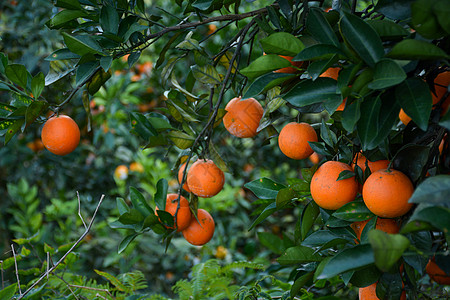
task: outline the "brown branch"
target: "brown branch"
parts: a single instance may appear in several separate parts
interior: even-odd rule
[[[14,246],[15,245],[11,244],[11,247],[14,259],[16,274],[17,281],[18,283],[19,295],[23,296],[22,295],[21,287],[20,283],[20,280],[18,272],[18,268],[16,256],[14,248]]]
[[[85,231],[69,250],[63,255],[59,261],[43,274],[42,274],[40,278],[36,281],[22,294],[20,296],[18,299],[19,300],[21,299],[27,294],[36,286],[46,277],[56,269],[66,258],[80,243],[85,237],[89,232],[93,224],[97,214],[98,210],[104,199],[105,195],[102,195],[96,208],[94,212],[91,220],[88,226]],[[19,287],[20,289],[20,284]]]

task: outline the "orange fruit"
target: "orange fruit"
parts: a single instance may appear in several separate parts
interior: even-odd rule
[[[292,56],[288,56],[278,55],[281,57],[288,60],[294,67],[288,67],[283,68],[273,71],[276,73],[296,73],[300,70],[296,69],[299,68],[301,68],[303,64],[303,61],[292,61],[293,57]]]
[[[181,184],[183,176],[184,170],[186,167],[186,163],[183,163],[179,169],[178,174],[178,182]],[[183,185],[183,189],[189,193],[191,192],[187,183],[187,181],[186,179],[185,182]],[[187,179],[187,175],[186,178]],[[189,168],[188,169],[189,171]]]
[[[320,156],[315,152],[314,152],[309,156],[309,160],[312,161],[310,162],[316,165],[317,164],[320,162]]]
[[[399,113],[399,118],[401,122],[405,125],[409,125],[408,124],[411,120],[411,118],[404,112],[403,108],[402,108]]]
[[[426,272],[430,277],[432,280],[439,284],[446,285],[450,285],[450,274],[446,274],[444,270],[443,270],[435,263],[435,259],[433,258],[431,259],[430,259],[426,267]]]
[[[215,257],[218,259],[224,259],[226,256],[228,252],[226,248],[222,246],[218,246],[216,249]]]
[[[342,69],[338,67],[332,67],[328,69],[318,77],[328,77],[337,80],[339,72]]]
[[[208,198],[214,196],[219,193],[222,189],[225,181],[224,173],[216,166],[212,160],[198,160],[188,169],[187,179],[187,183],[189,188],[192,193],[200,197]]]
[[[379,160],[374,162],[367,160],[367,159],[362,153],[358,153],[355,158],[356,163],[362,170],[364,174],[366,167],[366,163],[367,161],[367,165],[372,173],[377,171],[381,169],[385,169],[389,166],[389,161],[387,160]],[[353,169],[355,168],[355,164],[353,162],[352,165]]]
[[[337,111],[343,111],[345,109],[346,101],[347,98],[345,98],[341,104],[340,104],[336,110]]]
[[[376,292],[376,287],[377,283],[373,283],[373,284],[363,288],[359,288],[359,300],[381,300],[377,297]],[[401,295],[400,300],[406,300],[406,293],[404,290]]]
[[[236,97],[229,101],[225,108],[227,112],[223,118],[223,123],[228,132],[236,137],[245,138],[253,137],[257,135],[257,129],[264,112],[264,111],[261,105],[256,99],[252,98],[241,100],[241,97]]]
[[[210,241],[214,234],[215,226],[214,221],[212,217],[207,211],[202,209],[198,209],[197,214],[198,222],[194,215],[192,215],[190,222],[187,228],[182,231],[183,236],[189,243],[193,245],[200,246],[205,244]]]
[[[341,207],[345,204],[354,200],[358,190],[358,184],[354,177],[349,178],[337,181],[339,174],[343,171],[352,171],[352,168],[348,165],[344,163],[336,161],[327,161],[319,167],[312,177],[310,188],[311,194],[313,199],[317,205],[325,209],[335,210]]]
[[[177,232],[181,231],[187,228],[190,224],[192,215],[190,209],[188,200],[184,197],[180,195],[180,207],[177,214]],[[178,204],[177,199],[179,195],[174,193],[172,194],[167,194],[166,202],[165,211],[169,212],[174,217]],[[158,207],[155,208],[155,214],[158,209]]]
[[[306,123],[301,123],[291,122],[283,127],[279,134],[278,141],[279,147],[283,154],[290,158],[298,160],[307,158],[314,153],[308,142],[317,142],[318,140],[317,135],[313,127]]]
[[[446,71],[439,74],[437,76],[434,81],[435,86],[434,84],[436,94],[432,93],[432,97],[433,103],[434,104],[438,103],[443,96],[444,96],[447,91],[448,87],[449,84],[450,86],[450,71]],[[450,98],[448,98],[443,102],[442,106],[443,110],[442,109],[442,114],[446,113],[450,104]]]
[[[212,34],[217,30],[217,26],[214,24],[209,24],[208,27],[208,31],[207,35],[211,35]]]
[[[399,217],[407,213],[411,209],[412,204],[407,202],[414,191],[414,188],[412,183],[408,177],[400,171],[391,169],[389,172],[387,169],[381,169],[371,174],[364,183],[362,193],[364,202],[370,211],[379,217],[388,218],[392,218]]]
[[[387,233],[394,234],[399,232],[399,227],[395,219],[388,219],[378,218],[376,222],[375,228],[383,231]],[[359,241],[362,233],[364,228],[369,221],[370,219],[368,220],[355,222],[351,224],[351,227],[355,232]]]
[[[132,162],[130,165],[130,171],[141,173],[145,172],[144,171],[144,169],[143,165],[138,162]]]
[[[152,62],[148,62],[150,61],[140,64],[137,66],[139,74],[149,74],[151,71],[153,66]]]
[[[114,177],[118,179],[123,180],[127,179],[129,170],[128,171],[128,167],[125,165],[120,165],[118,166],[117,166],[114,172]]]
[[[80,131],[78,126],[74,120],[68,116],[64,115],[52,117],[46,121],[42,129],[41,136],[42,142],[47,149],[54,154],[59,155],[66,155],[74,151],[78,145],[80,141]]]

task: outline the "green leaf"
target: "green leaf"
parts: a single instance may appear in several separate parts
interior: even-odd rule
[[[374,252],[375,264],[381,271],[385,272],[389,271],[400,258],[405,250],[409,247],[410,243],[408,239],[404,236],[400,234],[388,234],[380,230],[375,229],[369,232],[369,241],[371,245]]]
[[[260,41],[263,51],[267,54],[273,54],[289,56],[294,56],[304,49],[304,45],[298,38],[293,35],[289,33],[283,32],[278,32],[272,34],[265,38]]]
[[[450,4],[448,0],[441,0],[434,3],[434,4],[432,8],[434,14],[437,18],[439,24],[442,29],[444,29],[447,34],[450,34],[450,20],[448,17],[450,14],[450,8],[449,4]]]
[[[302,245],[312,247],[319,247],[319,249],[326,249],[336,245],[348,243],[350,240],[342,237],[328,230],[319,230],[312,233],[312,234],[305,238],[305,239],[302,243]]]
[[[116,200],[118,210],[120,215],[124,214],[124,213],[129,211],[130,210],[128,206],[123,198],[117,197]]]
[[[263,221],[269,216],[273,213],[278,210],[278,209],[275,202],[274,202],[265,207],[265,208],[257,218],[253,221],[248,230],[250,231],[252,229],[257,225]]]
[[[211,65],[207,65],[203,66],[193,65],[195,66],[191,66],[191,69],[194,77],[203,84],[214,85],[212,86],[221,84],[221,79],[219,74],[215,68],[215,67]]]
[[[80,57],[81,56],[72,52],[67,48],[63,48],[55,51],[44,59],[47,61],[65,60],[68,59],[79,59]]]
[[[286,187],[285,186],[270,179],[266,178],[260,178],[245,184],[244,187],[252,191],[255,195],[257,197],[260,199],[275,199],[277,195],[279,190],[280,190]]]
[[[171,130],[167,135],[170,140],[179,148],[184,150],[190,148],[193,144],[195,140],[195,138],[191,136],[184,132],[176,130]]]
[[[392,49],[386,56],[390,58],[402,60],[429,60],[448,59],[449,55],[445,51],[431,43],[422,40],[406,39],[394,45]]]
[[[79,0],[57,0],[55,6],[58,7],[64,8],[77,10],[81,10],[81,6]]]
[[[378,127],[376,136],[371,142],[367,144],[367,147],[371,149],[380,145],[383,144],[391,132],[391,129],[397,124],[398,120],[398,116],[400,109],[400,107],[395,99],[393,91],[389,90],[381,95],[381,104],[380,111],[378,119]]]
[[[375,11],[379,12],[389,18],[395,20],[405,20],[411,18],[411,4],[415,0],[379,0],[375,7]]]
[[[209,148],[210,153],[210,157],[218,168],[220,169],[224,172],[229,172],[229,170],[226,163],[225,162],[222,158],[214,145],[215,144],[210,143]]]
[[[49,104],[48,102],[44,101],[33,101],[28,107],[26,111],[25,118],[26,123],[25,121],[26,126],[28,126],[36,120],[36,118],[40,116],[47,108]]]
[[[169,212],[162,210],[157,209],[156,213],[163,224],[169,228],[173,228],[174,226],[174,218]]]
[[[320,130],[320,135],[323,141],[333,149],[337,142],[337,137],[335,133],[330,129],[328,125],[327,126],[324,119],[322,119]]]
[[[420,178],[422,171],[428,160],[429,153],[430,149],[428,146],[424,145],[411,144],[407,144],[400,148],[393,159],[393,168],[399,170],[400,170],[404,173],[414,182]]]
[[[441,37],[446,34],[444,30],[440,27],[439,22],[436,16],[433,12],[433,7],[436,2],[434,1],[422,0],[418,0],[411,4],[411,22],[414,29],[422,36],[428,39],[436,39]],[[448,6],[448,2],[446,5]]]
[[[72,52],[81,56],[91,53],[92,54],[102,54],[102,49],[95,39],[90,36],[86,35],[72,36],[62,31],[63,38],[66,45],[70,50]]]
[[[282,265],[291,265],[310,262],[317,262],[323,259],[319,254],[315,253],[314,249],[304,246],[299,245],[286,249],[282,256],[281,256],[276,260]]]
[[[419,230],[426,230],[430,228],[423,224],[414,224],[420,222],[424,222],[432,226],[432,228],[436,229],[445,233],[448,235],[450,228],[450,209],[444,207],[434,206],[430,206],[426,204],[421,203],[416,209],[413,214],[409,220],[409,223],[404,226],[401,231],[403,233],[411,232]],[[420,227],[425,226],[422,228]]]
[[[3,299],[8,300],[12,299],[16,292],[17,288],[18,285],[14,283],[8,286],[0,291],[0,299]]]
[[[111,6],[106,3],[106,4],[102,6],[100,13],[100,24],[103,30],[117,35],[119,23],[119,16],[115,8]]]
[[[305,61],[309,60],[328,59],[332,57],[337,54],[344,56],[346,55],[337,47],[332,45],[322,44],[317,44],[308,47],[304,49],[293,58],[293,61]]]
[[[355,15],[344,12],[343,13],[340,23],[340,29],[344,38],[350,45],[353,49],[369,66],[373,67],[384,55],[384,49],[380,38],[373,28],[361,19]]]
[[[132,68],[133,65],[139,60],[141,53],[141,51],[133,51],[129,56],[127,60],[128,64],[128,68]]]
[[[21,129],[22,125],[26,122],[25,121],[24,119],[17,119],[19,120],[15,120],[8,128],[5,135],[5,145],[7,144],[19,129]]]
[[[306,283],[310,281],[313,277],[314,276],[314,272],[309,272],[295,279],[295,281],[292,285],[290,292],[290,296],[293,297],[295,297],[300,291]]]
[[[386,19],[381,20],[377,19],[379,20],[368,20],[366,21],[377,33],[381,38],[388,39],[396,39],[404,37],[408,35],[409,34],[407,30],[400,25]]]
[[[130,187],[129,192],[130,199],[132,203],[134,208],[138,210],[144,216],[146,216],[154,213],[150,206],[148,204],[144,197],[136,188],[132,187]]]
[[[374,257],[373,251],[369,244],[364,245],[359,245],[352,248],[346,249],[332,257],[319,276],[316,277],[319,279],[325,279],[330,278],[348,271],[355,270],[365,267],[374,263],[375,262]]]
[[[255,79],[245,93],[243,99],[254,97],[284,82],[296,76],[292,74],[282,73],[269,73],[261,76]]]
[[[340,46],[339,41],[333,30],[324,15],[321,9],[312,7],[309,11],[308,17],[306,21],[306,25],[307,29],[315,39],[321,43],[331,45],[338,47]]]
[[[139,234],[135,233],[127,236],[121,241],[118,247],[118,254],[122,253],[128,246]]]
[[[333,216],[344,220],[353,222],[366,220],[374,216],[362,201],[353,201],[351,202],[346,204],[337,210],[333,213]]]
[[[295,191],[291,188],[287,187],[289,188],[284,188],[278,191],[276,198],[276,204],[277,208],[281,208],[283,207],[291,201],[297,195]]]
[[[57,29],[63,26],[60,25],[62,25],[73,20],[81,17],[86,15],[83,11],[79,10],[63,10],[58,13],[47,23],[46,24],[52,29]]]
[[[78,66],[76,73],[76,85],[81,85],[85,83],[96,71],[99,66],[99,62],[97,61],[89,61]]]
[[[269,55],[264,55],[260,57],[255,60],[247,67],[241,70],[241,72],[243,75],[252,79],[275,70],[291,66],[291,63],[286,59],[274,54],[267,54]]]
[[[300,227],[301,238],[302,242],[306,238],[308,233],[312,227],[319,214],[320,211],[318,206],[317,205],[314,201],[310,201],[302,212],[301,219],[301,229]]]
[[[37,75],[32,78],[31,85],[31,90],[35,99],[38,99],[42,92],[45,86],[45,77],[43,73],[41,72],[40,71]]]
[[[215,0],[196,0],[193,4],[192,2],[192,6],[200,10],[206,10],[211,6],[214,1]]]
[[[394,60],[388,59],[383,59],[376,63],[374,72],[373,77],[373,81],[369,83],[368,87],[372,89],[381,90],[379,89],[384,89],[388,87],[394,86],[402,82],[407,78],[406,74],[403,70]]]
[[[308,79],[302,81],[292,88],[283,98],[285,100],[291,104],[296,107],[301,107],[317,103],[323,103],[326,107],[333,106],[338,106],[342,101],[342,97],[338,89],[336,80],[329,78],[319,78],[314,81]]]
[[[380,98],[371,97],[364,100],[361,104],[361,108],[360,110],[361,114],[365,118],[360,118],[357,123],[358,135],[361,141],[363,150],[369,150],[377,147],[372,144],[372,141],[375,140],[378,133],[379,123],[379,115],[381,104]]]
[[[130,116],[132,128],[131,132],[140,136],[145,140],[149,140],[150,138],[151,137],[158,136],[158,132],[157,131],[152,125],[150,121],[142,114],[134,112],[130,112]]]
[[[128,291],[128,288],[118,279],[114,276],[106,272],[104,272],[94,269],[95,272],[99,275],[105,278],[114,286],[120,291],[123,292]]]
[[[157,190],[154,196],[155,205],[158,206],[159,209],[164,210],[165,210],[166,198],[167,200],[168,183],[166,179],[162,178],[158,180],[156,187]]]
[[[418,78],[414,77],[415,78],[409,78],[395,88],[395,95],[398,102],[404,110],[407,115],[416,123],[418,127],[424,131],[426,131],[428,124],[428,120],[430,116],[432,107],[432,98],[427,83],[422,80]]]
[[[273,234],[268,232],[258,232],[257,234],[259,240],[261,244],[271,250],[273,253],[281,255],[285,249],[284,248],[282,239],[276,235]]]
[[[417,186],[413,194],[408,202],[411,203],[426,203],[441,206],[450,207],[448,200],[450,197],[450,175],[436,175],[438,176],[429,177],[427,178]]]
[[[361,105],[361,101],[357,100],[356,100],[349,104],[346,104],[346,106],[342,114],[342,120],[341,118],[342,125],[347,132],[352,133],[354,130],[355,126],[360,118],[361,114],[361,110],[360,109]]]
[[[23,88],[27,88],[28,78],[31,78],[31,76],[25,67],[25,66],[18,64],[10,64],[5,67],[5,73],[9,80],[14,83]]]
[[[122,224],[129,225],[137,224],[141,223],[144,219],[144,217],[141,212],[134,208],[129,211],[124,213],[119,217],[118,221],[122,223]]]

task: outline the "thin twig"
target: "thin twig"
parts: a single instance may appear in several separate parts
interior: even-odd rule
[[[40,278],[36,281],[22,294],[20,296],[18,299],[19,300],[21,299],[27,294],[45,278],[48,274],[53,272],[66,258],[79,244],[85,237],[89,232],[93,224],[97,214],[98,210],[102,203],[104,199],[105,195],[102,195],[96,208],[94,212],[91,220],[88,226],[85,231],[69,250],[65,253],[57,263],[43,274],[42,274]]]
[[[75,297],[75,299],[79,300],[79,299],[75,293],[71,288],[70,284],[67,281],[66,282],[62,276],[55,276],[65,283],[68,288],[73,296]]]
[[[0,260],[0,269],[1,275],[2,287],[2,291],[4,288],[4,275],[3,264],[3,260]]]
[[[78,214],[83,223],[83,224],[86,230],[87,226],[85,222],[84,219],[81,214],[81,202],[78,190],[76,193],[77,194],[78,204]]]
[[[15,265],[16,274],[18,285],[19,291],[19,295],[22,295],[21,287],[20,282],[20,280],[18,272],[18,268],[16,256],[14,248],[14,246],[15,245],[11,244],[11,247],[14,259]]]

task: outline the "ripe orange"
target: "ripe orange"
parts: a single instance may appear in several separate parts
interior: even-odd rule
[[[377,283],[373,283],[373,284],[363,288],[359,288],[359,300],[381,300],[377,297],[376,292],[376,287]],[[404,290],[401,295],[400,300],[406,300],[406,293]]]
[[[299,160],[307,158],[314,153],[308,142],[317,142],[318,140],[317,135],[313,127],[306,123],[300,123],[292,122],[283,127],[279,134],[278,141],[279,147],[283,154],[284,154],[290,158]]]
[[[384,232],[394,234],[399,232],[399,227],[395,219],[388,219],[378,218],[375,227],[377,229],[384,231]],[[366,221],[361,221],[355,222],[351,224],[351,228],[355,231],[358,240],[360,240],[362,232],[364,228],[369,221],[370,220],[364,220]]]
[[[389,161],[387,160],[379,160],[374,162],[367,160],[367,159],[362,153],[358,153],[355,157],[355,161],[357,165],[361,168],[363,172],[365,172],[366,166],[366,161],[371,173],[372,173],[377,171],[381,169],[385,169],[389,166]],[[354,170],[355,166],[355,164],[353,161],[352,163],[352,167]]]
[[[343,111],[345,109],[346,101],[347,98],[345,98],[341,104],[340,104],[336,110],[337,111]]]
[[[117,166],[114,172],[114,177],[118,179],[123,180],[127,179],[129,170],[128,171],[128,167],[125,165],[120,165],[118,166]]]
[[[411,209],[412,204],[407,202],[414,191],[413,184],[407,176],[398,170],[393,170],[381,169],[371,174],[364,183],[362,193],[364,202],[370,211],[376,215],[385,218],[392,218],[399,217],[407,213]]]
[[[80,141],[80,131],[78,126],[74,120],[68,116],[64,115],[52,117],[47,120],[42,129],[41,136],[42,142],[47,149],[51,152],[57,155],[66,155],[74,151],[78,145]]]
[[[177,232],[181,231],[187,228],[190,224],[192,215],[190,209],[188,200],[184,197],[180,195],[180,207],[177,214]],[[174,217],[178,204],[177,202],[178,194],[167,194],[166,202],[165,211],[169,212]],[[155,208],[155,214],[158,209],[158,207]]]
[[[212,34],[217,30],[217,26],[214,24],[209,24],[208,27],[208,31],[207,35],[211,35]]]
[[[142,164],[138,162],[132,162],[130,165],[130,171],[141,173],[145,172],[144,171],[144,168]]]
[[[325,209],[335,210],[341,207],[345,204],[354,200],[358,190],[358,184],[354,177],[349,178],[337,181],[339,174],[343,171],[352,171],[351,167],[344,163],[336,161],[327,161],[317,169],[312,178],[310,188],[311,194],[313,199],[317,205]]]
[[[405,113],[403,109],[401,109],[399,113],[399,117],[400,121],[405,125],[409,125],[408,124],[411,120],[411,118]]]
[[[320,156],[315,152],[313,152],[309,157],[309,159],[311,162],[312,163],[315,165],[319,163],[320,161]]]
[[[256,99],[252,98],[241,100],[241,97],[236,97],[229,101],[225,108],[227,112],[223,118],[223,123],[228,132],[236,137],[245,138],[253,137],[257,135],[257,129],[264,112],[264,111],[261,105]]]
[[[226,256],[228,252],[226,248],[223,246],[218,246],[216,249],[215,257],[218,259],[224,259]]]
[[[338,67],[332,67],[328,69],[318,77],[328,77],[337,80],[339,72],[342,69]]]
[[[198,222],[194,215],[192,215],[190,223],[188,227],[182,231],[183,236],[189,243],[193,245],[200,246],[205,244],[210,241],[214,234],[215,226],[214,221],[212,217],[207,211],[202,209],[198,209],[197,214]]]
[[[301,68],[303,64],[303,61],[292,61],[293,57],[292,56],[288,56],[278,55],[281,57],[288,60],[294,67],[288,67],[283,68],[273,71],[276,73],[296,73],[300,70],[296,69],[299,68]]]
[[[189,168],[187,176],[187,183],[190,191],[194,194],[200,197],[208,198],[218,194],[222,189],[225,181],[224,172],[217,167],[212,160],[198,160]]]
[[[183,164],[182,164],[178,172],[178,182],[181,183],[183,176],[184,170],[186,167],[186,163],[185,163]],[[191,192],[187,183],[187,180],[185,180],[185,183],[183,185],[183,189],[189,193]],[[189,168],[188,169],[189,171]]]
[[[444,285],[450,285],[450,274],[446,274],[445,271],[440,268],[435,262],[434,258],[433,258],[431,259],[430,259],[426,267],[426,271],[430,278],[436,282],[436,283]]]
[[[434,104],[438,103],[443,96],[444,96],[447,91],[448,87],[449,84],[450,86],[450,71],[446,71],[446,72],[441,73],[435,78],[434,83],[435,90],[436,94],[432,93],[433,104]],[[444,102],[442,106],[443,110],[442,109],[442,114],[446,113],[450,104],[450,98],[447,98]]]

